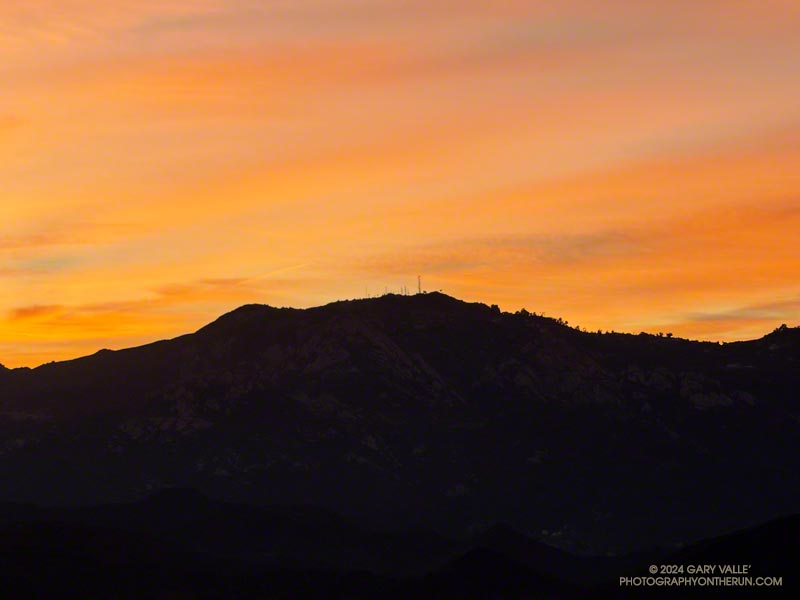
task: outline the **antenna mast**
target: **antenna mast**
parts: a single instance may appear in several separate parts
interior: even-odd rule
[[[421,282],[421,277],[422,276],[418,275],[418,293],[420,294],[422,293]]]

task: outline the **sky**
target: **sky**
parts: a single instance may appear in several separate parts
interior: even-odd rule
[[[726,341],[758,337],[782,324],[800,325],[800,13],[797,0],[564,0],[557,2],[527,0],[25,0],[0,3],[0,363],[14,368],[135,345],[190,332],[245,302],[304,307],[417,286],[471,300],[547,314],[591,330],[669,332],[688,338]]]

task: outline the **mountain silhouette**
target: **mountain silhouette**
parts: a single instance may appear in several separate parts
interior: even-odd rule
[[[504,313],[495,308],[433,293],[341,302],[306,310],[250,305],[239,308],[190,335],[122,351],[102,351],[85,358],[28,369],[0,370],[0,479],[15,483],[0,490],[0,501],[70,506],[131,502],[165,489],[193,489],[220,501],[265,507],[302,506],[336,514],[372,531],[426,530],[453,539],[469,539],[499,522],[531,539],[578,554],[624,553],[654,546],[668,548],[800,511],[800,329],[784,327],[758,340],[723,345],[648,335],[586,333],[526,312]],[[173,492],[161,501],[192,504],[200,500]]]
[[[599,600],[604,598],[705,597],[716,592],[719,597],[765,598],[798,588],[794,579],[800,557],[796,543],[800,522],[797,515],[695,543],[679,550],[655,549],[635,555],[616,557],[576,556],[533,540],[503,525],[496,525],[470,539],[448,540],[430,532],[414,531],[375,534],[348,520],[312,507],[258,507],[213,500],[191,490],[170,489],[137,502],[70,508],[51,508],[25,504],[0,504],[0,580],[4,598],[313,598],[432,598],[517,599],[538,598]],[[619,576],[647,576],[649,565],[742,565],[742,559],[751,560],[753,575],[783,577],[781,588],[652,588],[620,587]]]

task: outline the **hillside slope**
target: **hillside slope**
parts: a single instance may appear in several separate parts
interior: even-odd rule
[[[374,526],[436,528],[452,535],[468,535],[501,521],[533,537],[577,552],[617,551],[697,539],[800,510],[800,330],[783,328],[755,341],[723,345],[649,336],[584,333],[542,317],[508,313],[434,293],[335,303],[306,311],[245,305],[193,334],[131,350],[105,351],[74,361],[0,372],[0,479],[15,483],[2,489],[0,500],[71,504],[134,500],[165,487],[191,487],[217,498],[261,504],[314,504]]]

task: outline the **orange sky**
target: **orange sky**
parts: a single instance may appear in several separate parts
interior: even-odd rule
[[[186,333],[244,302],[308,306],[417,284],[468,299],[542,312],[591,329],[666,331],[693,338],[731,340],[758,336],[783,323],[798,324],[800,313],[800,6],[796,1],[682,0],[660,1],[382,0],[30,0],[0,4],[0,364],[33,365]]]

